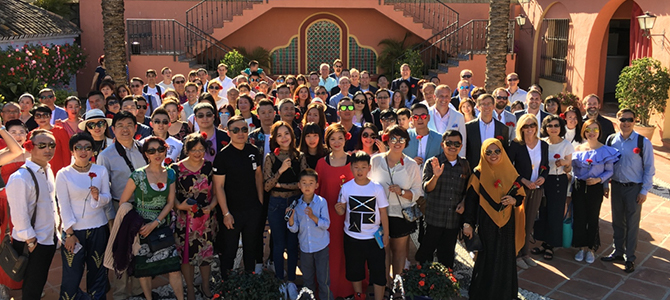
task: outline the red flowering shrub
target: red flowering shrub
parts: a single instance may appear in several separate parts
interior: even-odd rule
[[[411,297],[416,296],[425,296],[434,299],[450,299],[455,296],[458,296],[460,287],[458,281],[454,276],[451,270],[441,264],[436,262],[413,265],[404,271],[402,275],[404,288],[407,296]]]

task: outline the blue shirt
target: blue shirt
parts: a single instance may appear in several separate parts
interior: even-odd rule
[[[612,140],[612,147],[618,150],[620,154],[620,160],[614,166],[612,180],[624,183],[642,183],[641,194],[646,195],[648,191],[652,188],[653,178],[655,172],[653,146],[649,140],[645,138],[643,144],[643,149],[639,149],[643,152],[644,161],[640,154],[634,152],[638,145],[638,135],[634,130],[626,140],[619,131]]]
[[[67,111],[62,108],[58,106],[55,106],[55,108],[52,112],[52,116],[50,122],[51,125],[54,125],[56,120],[64,120],[68,118],[68,114]]]
[[[601,178],[602,183],[606,183],[613,174],[613,164],[619,160],[619,154],[617,150],[608,146],[604,145],[599,148],[594,150],[574,152],[572,157],[573,173],[578,180],[585,180],[589,178]]]
[[[324,249],[329,245],[330,241],[328,229],[330,224],[328,205],[325,199],[315,194],[312,201],[309,204],[303,201],[303,196],[300,197],[294,211],[294,223],[291,227],[287,221],[287,226],[290,231],[294,233],[298,233],[299,244],[302,252],[309,253],[314,253]],[[308,217],[304,212],[307,207],[311,208],[314,214],[318,219],[318,224]]]
[[[346,96],[341,92],[340,93],[333,95],[329,100],[329,104],[334,107],[337,108],[340,100]],[[352,98],[353,97],[351,94],[347,94],[346,97]]]

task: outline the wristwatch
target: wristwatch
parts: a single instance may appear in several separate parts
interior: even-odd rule
[[[34,242],[30,242],[27,244],[29,248],[32,248],[36,246],[36,243]]]
[[[401,196],[404,196],[406,192],[404,189],[401,189]]]
[[[68,238],[74,235],[75,234],[71,234],[66,232],[65,236],[67,237],[65,238]]]

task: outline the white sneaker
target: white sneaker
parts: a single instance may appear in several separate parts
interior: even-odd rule
[[[576,261],[580,262],[584,260],[584,250],[579,250],[576,254],[574,258]]]
[[[531,257],[525,256],[527,257],[523,257],[523,259],[528,266],[533,267],[537,266],[537,264]]]
[[[298,291],[297,287],[293,282],[289,282],[287,285],[287,287],[289,298],[291,300],[293,300],[297,299],[298,295]]]
[[[404,267],[404,269],[409,270],[410,266],[411,266],[411,262],[410,261],[406,259]]]
[[[280,285],[279,290],[282,295],[287,296],[288,296],[287,291],[287,283],[284,283]]]
[[[593,263],[595,259],[593,251],[587,251],[585,261],[589,264]]]
[[[263,270],[263,264],[259,263],[258,262],[255,266],[255,274],[261,274]]]

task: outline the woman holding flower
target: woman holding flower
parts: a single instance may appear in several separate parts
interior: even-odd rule
[[[509,149],[509,158],[521,178],[520,182],[523,184],[526,196],[523,204],[525,212],[525,230],[526,242],[524,246],[518,254],[517,265],[523,269],[537,265],[533,259],[529,257],[529,247],[533,240],[532,233],[537,213],[541,203],[544,192],[544,184],[549,171],[549,162],[548,157],[549,145],[538,138],[538,125],[536,116],[532,114],[525,114],[518,120],[516,130],[516,135],[515,139],[511,141]]]
[[[599,215],[604,193],[603,183],[608,181],[613,174],[613,166],[619,159],[619,154],[616,149],[602,144],[598,140],[601,130],[600,125],[595,119],[584,122],[581,134],[585,142],[575,148],[572,158],[573,173],[575,177],[572,192],[573,214],[573,246],[580,249],[575,256],[576,261],[586,260],[587,263],[593,263],[595,258],[594,252],[600,247],[599,228]]]
[[[207,299],[212,297],[209,284],[211,269],[210,265],[213,259],[213,242],[217,229],[217,224],[215,216],[212,212],[218,201],[212,201],[214,198],[212,186],[212,163],[203,159],[208,147],[207,140],[200,134],[194,133],[187,136],[184,141],[184,147],[187,157],[183,160],[170,166],[177,174],[176,188],[177,192],[176,199],[176,206],[178,213],[176,225],[177,249],[181,256],[181,269],[186,282],[188,299],[195,299],[194,282],[194,267],[199,266],[202,279],[200,291]]]
[[[482,143],[480,162],[471,176],[465,199],[465,211],[463,215],[463,234],[469,238],[473,236],[474,228],[478,226],[478,232],[483,247],[476,259],[469,291],[469,299],[474,300],[504,299],[506,300],[517,299],[518,285],[517,268],[515,264],[516,255],[525,242],[525,237],[523,225],[525,217],[520,207],[525,196],[525,192],[520,183],[521,178],[507,156],[501,141],[490,137]]]
[[[540,207],[538,219],[535,223],[534,232],[534,237],[538,240],[543,241],[542,245],[531,250],[532,254],[543,254],[544,259],[551,260],[553,257],[553,247],[557,245],[561,245],[563,240],[563,227],[564,211],[566,200],[569,181],[567,173],[571,171],[572,155],[574,148],[571,142],[561,137],[565,135],[565,121],[557,115],[550,115],[543,120],[541,134],[546,138],[542,139],[549,145],[549,173],[546,181],[544,194],[546,198],[546,206]]]
[[[107,269],[102,264],[109,234],[108,219],[105,213],[108,204],[112,198],[109,183],[109,177],[106,167],[92,163],[94,139],[88,134],[77,133],[69,140],[69,148],[74,159],[72,164],[61,169],[56,175],[55,182],[57,187],[56,192],[64,230],[63,235],[62,262],[62,282],[60,292],[60,299],[76,299],[90,297],[94,299],[106,299],[105,295],[108,289]],[[86,291],[80,290],[80,283],[84,273],[86,268]]]

